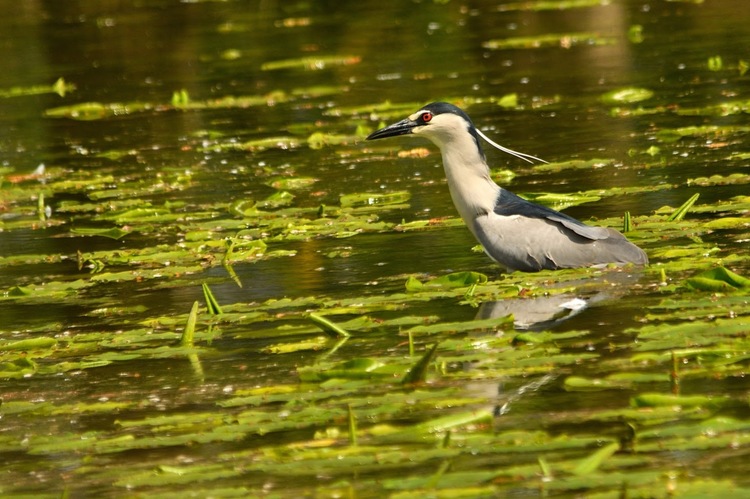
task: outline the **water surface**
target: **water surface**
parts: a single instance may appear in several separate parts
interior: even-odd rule
[[[747,487],[742,430],[748,422],[745,366],[747,301],[741,292],[686,291],[685,279],[719,265],[749,276],[746,139],[748,17],[744,0],[654,2],[613,0],[597,2],[477,2],[37,2],[1,7],[0,81],[3,133],[0,137],[0,334],[2,363],[4,494],[173,494],[189,486],[198,494],[381,495],[457,489],[475,495],[583,492],[614,494],[629,486],[659,497],[672,487],[688,490]],[[430,143],[405,138],[365,144],[366,132],[399,119],[435,99],[456,102],[496,141],[554,163],[599,159],[587,168],[539,169],[487,148],[488,159],[506,188],[521,194],[600,194],[598,199],[565,209],[572,216],[621,228],[625,211],[636,221],[631,237],[651,255],[651,268],[609,273],[507,275],[480,251],[468,230],[456,221],[438,153]],[[397,383],[410,361],[405,331],[416,325],[464,324],[476,318],[481,301],[503,301],[505,295],[537,310],[562,288],[572,296],[596,297],[591,307],[564,320],[558,315],[534,328],[560,335],[524,349],[511,322],[436,332],[415,329],[416,357],[438,342],[436,358],[416,396]],[[419,454],[440,447],[444,432],[433,428],[424,442],[404,437],[379,440],[380,425],[405,430],[440,417],[488,409],[500,416],[453,428],[455,443],[434,456]],[[337,381],[310,378],[309,371],[364,357],[401,367],[398,375],[358,385],[363,374],[346,364],[342,391],[314,403],[301,395],[335,389]],[[717,397],[723,401],[682,407],[686,414],[654,420],[624,412],[649,392]],[[221,322],[201,312],[197,354],[167,350],[178,340],[196,299],[204,308],[202,283],[208,283],[219,303],[238,315]],[[410,276],[423,281],[462,270],[485,274],[490,284],[422,298],[400,297]],[[353,338],[338,348],[305,318],[313,310],[342,323],[364,317],[384,326],[352,326]],[[673,439],[654,451],[650,429],[685,424],[684,438],[727,431],[728,444],[677,446]],[[388,194],[405,191],[406,201],[341,216],[341,196],[361,193]],[[575,390],[565,380],[623,374],[653,377],[608,389]],[[623,444],[587,479],[569,469],[611,441]],[[227,238],[241,244],[264,239],[266,250],[223,266]],[[363,453],[348,454],[346,407],[354,407]],[[654,95],[641,101],[613,103],[602,96],[619,89],[648,89]],[[666,216],[697,192],[700,200],[681,225],[666,223]],[[249,210],[281,190],[295,195],[289,206]],[[525,432],[518,458],[502,448],[509,430]],[[717,319],[704,338],[679,337],[692,323]],[[331,231],[296,232],[288,228],[322,219],[330,217]],[[320,345],[280,354],[273,346],[313,339]],[[688,373],[676,390],[670,354],[675,352]],[[665,324],[676,326],[658,345],[645,328]],[[243,403],[262,388],[291,396]],[[117,239],[80,232],[111,227],[128,233]],[[54,342],[13,351],[11,342],[43,338]],[[307,410],[311,416],[278,428],[271,424]],[[694,309],[671,317],[666,299]],[[87,120],[71,114],[69,106],[89,103]],[[568,450],[553,441],[558,436],[582,440]],[[704,224],[729,218],[738,220],[714,231]],[[498,47],[497,42],[524,38],[526,46]],[[433,227],[408,231],[409,223],[430,220]],[[525,437],[544,432],[539,451]],[[278,181],[314,178],[299,188]],[[543,479],[545,458],[559,468]],[[644,434],[640,453],[629,428]],[[50,88],[60,78],[76,88]],[[621,472],[620,482],[595,481]],[[396,453],[415,453],[396,465]],[[150,260],[158,252],[187,251]],[[698,304],[714,300],[719,311]],[[724,353],[733,361],[713,364]]]

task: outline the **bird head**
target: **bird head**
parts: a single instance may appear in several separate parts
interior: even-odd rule
[[[476,128],[467,114],[456,106],[445,102],[432,102],[403,120],[378,130],[369,135],[366,139],[371,140],[410,134],[421,136],[429,139],[443,151],[448,147],[454,149],[458,148],[462,153],[469,153],[473,150],[484,161],[485,157],[480,141],[480,137],[499,150],[530,163],[535,161],[547,163],[542,159],[501,146],[490,139],[483,133]]]
[[[471,137],[479,152],[483,155],[477,131],[468,115],[459,108],[446,102],[434,102],[425,106],[405,119],[374,132],[368,136],[366,140],[372,140],[402,135],[412,134],[428,138],[442,149],[446,145],[454,141]]]

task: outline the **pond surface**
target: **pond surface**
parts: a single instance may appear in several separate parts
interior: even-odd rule
[[[748,371],[750,318],[750,149],[748,142],[750,16],[745,0],[638,0],[335,2],[146,1],[30,2],[0,5],[0,121],[0,447],[3,496],[91,496],[452,497],[540,496],[637,497],[747,495],[750,424]],[[397,138],[368,143],[367,134],[439,99],[461,106],[492,140],[550,162],[533,166],[486,147],[496,181],[514,192],[594,224],[621,229],[650,256],[650,267],[508,274],[486,257],[456,215],[436,147],[419,139]]]

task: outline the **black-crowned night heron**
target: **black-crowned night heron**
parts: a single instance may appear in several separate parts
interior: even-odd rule
[[[407,118],[370,134],[368,140],[411,134],[429,139],[440,148],[451,196],[459,214],[489,256],[509,270],[532,271],[631,263],[641,265],[648,263],[647,254],[614,229],[587,225],[569,216],[554,210],[528,201],[497,185],[492,179],[480,142],[480,136],[503,151],[525,160],[538,158],[507,149],[492,142],[474,126],[470,118],[459,107],[443,102],[436,102],[427,105]]]

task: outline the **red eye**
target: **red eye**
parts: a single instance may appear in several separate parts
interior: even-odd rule
[[[424,112],[421,117],[423,122],[430,122],[433,117],[432,113],[428,112]]]

